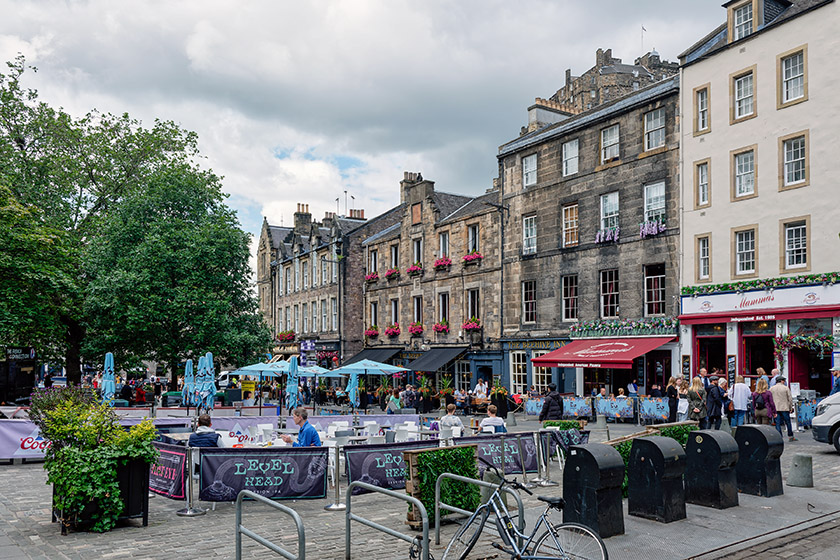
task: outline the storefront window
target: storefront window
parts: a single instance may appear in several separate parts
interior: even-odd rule
[[[768,374],[775,367],[774,340],[776,328],[775,321],[759,321],[755,322],[744,322],[739,325],[741,340],[740,348],[742,361],[742,372],[747,375],[755,375],[758,367],[763,368]]]
[[[726,360],[726,324],[721,323],[717,324],[694,325],[695,341],[696,368],[693,374],[696,375],[699,371],[699,369],[704,368],[711,372],[712,367],[724,368]]]
[[[456,361],[455,368],[454,385],[455,389],[461,389],[465,391],[470,390],[471,378],[470,365],[469,361]]]
[[[512,393],[517,394],[521,394],[527,392],[527,361],[526,352],[521,351],[510,352],[512,389]]]
[[[538,367],[532,365],[532,383],[540,394],[547,394],[549,384],[552,380],[552,371],[550,367]],[[548,353],[548,351],[535,351],[531,354],[533,359]]]

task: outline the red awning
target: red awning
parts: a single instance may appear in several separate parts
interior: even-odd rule
[[[582,339],[576,340],[554,351],[531,360],[533,365],[543,367],[581,367],[630,369],[634,359],[671,341],[675,337],[639,337],[641,338]]]

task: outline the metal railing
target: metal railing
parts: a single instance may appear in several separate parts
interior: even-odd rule
[[[385,533],[413,545],[419,537],[421,550],[420,560],[429,560],[429,519],[425,508],[421,501],[409,495],[396,492],[358,481],[354,481],[348,487],[345,493],[346,499],[345,560],[351,560],[351,521],[356,521],[364,525]],[[386,495],[412,504],[420,514],[422,526],[422,536],[420,537],[404,534],[352,513],[352,491],[356,486],[369,491]]]
[[[248,490],[242,490],[238,494],[236,502],[235,525],[236,523],[235,556],[236,560],[242,560],[242,533],[269,549],[289,560],[305,560],[305,535],[304,526],[301,518],[296,511],[282,504]],[[242,502],[245,497],[253,499],[279,510],[291,516],[296,525],[298,537],[298,552],[296,556],[243,526],[241,522],[242,512]]]
[[[464,515],[471,516],[474,512],[465,510],[452,505],[442,503],[441,498],[441,484],[443,479],[449,479],[484,487],[495,490],[498,486],[497,484],[450,473],[442,473],[438,478],[435,485],[435,545],[440,545],[440,510],[443,509],[451,512],[460,513]],[[524,533],[525,527],[524,506],[521,498],[517,492],[512,489],[504,486],[501,491],[512,495],[517,503],[518,510],[516,515],[519,531]],[[522,544],[520,537],[520,547]]]

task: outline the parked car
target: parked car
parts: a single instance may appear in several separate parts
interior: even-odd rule
[[[812,423],[812,433],[815,440],[824,443],[832,443],[838,452],[840,452],[840,393],[836,393],[821,401],[816,410]]]

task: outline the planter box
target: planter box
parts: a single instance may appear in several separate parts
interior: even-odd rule
[[[405,489],[406,493],[420,500],[421,492],[421,483],[418,470],[418,456],[425,452],[435,452],[441,449],[446,449],[450,450],[463,447],[467,447],[472,448],[477,457],[478,449],[478,443],[464,444],[443,448],[405,449],[402,453],[405,464]],[[409,506],[408,510],[406,523],[414,529],[419,529],[422,527],[421,516]],[[433,527],[434,521],[434,511],[430,513],[429,525]]]
[[[451,265],[442,265],[444,266],[439,266],[434,268],[435,272],[449,272]]]
[[[474,260],[467,261],[463,261],[463,265],[466,267],[472,266],[476,266],[480,265],[483,259],[472,259]]]

